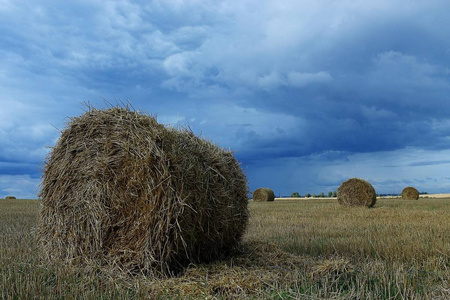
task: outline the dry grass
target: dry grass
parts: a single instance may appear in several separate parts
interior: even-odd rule
[[[417,189],[413,187],[408,187],[404,188],[401,194],[402,198],[406,200],[418,200],[419,198],[419,193]]]
[[[346,206],[365,206],[370,208],[375,205],[376,201],[376,194],[375,190],[372,185],[368,182],[362,179],[356,178],[352,178],[343,182],[340,186],[337,191],[337,200],[341,205]]]
[[[253,201],[260,202],[274,201],[275,200],[275,196],[273,190],[269,188],[257,188],[253,193]]]
[[[97,263],[117,268],[117,272],[130,273],[157,273],[163,276],[180,272],[191,263],[209,262],[227,255],[238,245],[247,225],[248,211],[247,181],[233,153],[196,136],[191,130],[168,128],[158,123],[154,117],[127,108],[116,107],[100,110],[91,107],[82,116],[71,119],[46,161],[41,184],[42,209],[39,231],[43,257],[50,263],[61,260],[68,265],[87,266]]]
[[[162,280],[141,276],[126,278],[94,266],[80,270],[45,266],[39,261],[32,230],[36,225],[38,213],[38,201],[0,201],[0,297],[6,299],[50,298],[127,299],[182,299],[261,298],[280,299],[448,299],[450,295],[450,237],[447,232],[450,219],[450,199],[427,199],[415,202],[406,202],[400,199],[379,199],[373,209],[341,207],[335,199],[312,200],[288,200],[272,203],[249,203],[250,221],[241,252],[229,259],[209,264],[192,265],[179,277]]]

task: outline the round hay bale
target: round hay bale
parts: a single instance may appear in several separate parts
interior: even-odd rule
[[[338,203],[344,206],[360,206],[373,207],[376,202],[376,195],[375,190],[372,185],[368,182],[364,180],[356,178],[351,178],[341,184],[337,191],[337,197]]]
[[[273,190],[269,188],[259,188],[255,190],[253,194],[253,200],[259,202],[274,201],[275,197]]]
[[[39,237],[45,257],[50,261],[62,261],[69,264],[87,265],[93,262],[118,266],[120,270],[168,275],[180,272],[190,263],[206,262],[228,255],[238,244],[245,230],[248,218],[247,180],[232,153],[194,135],[191,131],[168,128],[160,124],[152,117],[125,108],[91,109],[81,116],[71,119],[46,161],[39,196],[43,199],[39,225]]]
[[[409,200],[418,200],[419,198],[419,193],[417,189],[413,187],[405,187],[402,192],[402,199]]]
[[[17,198],[14,196],[7,196],[6,195],[5,200],[14,200]]]

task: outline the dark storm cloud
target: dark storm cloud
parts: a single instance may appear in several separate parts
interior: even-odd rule
[[[10,146],[0,149],[1,174],[11,176],[24,175],[20,179],[35,183],[28,175],[35,174],[35,170],[59,135],[54,127],[63,128],[67,117],[83,113],[82,101],[104,108],[103,97],[112,103],[130,100],[136,108],[158,115],[160,121],[174,125],[188,125],[195,131],[225,147],[231,147],[248,170],[251,188],[273,180],[272,173],[279,173],[276,185],[285,192],[303,180],[312,189],[331,188],[351,173],[374,174],[374,180],[391,189],[403,179],[382,178],[379,164],[369,167],[371,161],[378,161],[378,153],[395,153],[391,158],[408,157],[401,166],[421,168],[425,175],[415,174],[413,179],[401,172],[396,175],[418,182],[439,168],[446,162],[427,164],[422,161],[439,161],[427,158],[449,150],[450,122],[450,41],[448,37],[450,4],[440,1],[381,1],[274,1],[151,1],[144,4],[133,1],[83,1],[71,2],[49,1],[0,1],[0,138]],[[435,189],[444,189],[445,185],[430,184],[433,180],[423,179]],[[310,174],[296,173],[301,167],[310,170]],[[9,185],[14,182],[13,177],[6,177]],[[389,161],[392,170],[399,164]],[[286,180],[284,173],[297,179]],[[419,162],[414,155],[425,155]]]
[[[41,167],[40,162],[34,164],[30,163],[14,162],[16,161],[10,162],[8,162],[0,161],[0,174],[5,175],[22,175],[27,174],[29,175],[33,178],[39,178],[41,175],[42,169],[42,165]]]

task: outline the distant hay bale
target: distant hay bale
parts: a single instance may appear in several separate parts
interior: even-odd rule
[[[255,190],[253,194],[253,200],[259,202],[274,201],[275,197],[273,190],[269,188],[259,188]]]
[[[80,117],[72,118],[46,160],[39,196],[43,199],[38,234],[45,258],[51,262],[56,261],[83,266],[92,262],[117,266],[126,272],[138,272],[169,275],[180,272],[190,263],[207,262],[227,255],[237,246],[245,230],[248,218],[247,180],[232,153],[194,135],[191,131],[169,128],[157,123],[156,119],[126,108],[91,109]]]
[[[419,198],[419,193],[417,189],[413,187],[405,187],[402,192],[401,197],[402,195],[402,199],[409,200],[418,200]]]
[[[7,196],[6,195],[5,200],[13,200],[17,198],[14,196]]]
[[[344,181],[338,189],[337,194],[337,199],[340,204],[344,206],[360,206],[373,207],[376,202],[376,195],[375,190],[372,185],[368,182],[364,180],[356,178],[352,178]]]

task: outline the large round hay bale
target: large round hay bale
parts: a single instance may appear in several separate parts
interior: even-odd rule
[[[253,199],[254,201],[263,202],[270,201],[274,201],[275,197],[275,195],[272,189],[268,188],[259,188],[255,190],[253,194]]]
[[[352,178],[343,182],[337,191],[337,199],[340,204],[344,206],[362,206],[371,207],[375,205],[376,201],[376,195],[375,190],[372,185],[368,182],[364,180],[357,178]]]
[[[409,200],[418,200],[419,198],[419,193],[417,189],[413,187],[405,187],[402,192],[402,199]]]
[[[90,108],[88,112],[71,120],[47,158],[41,184],[40,196],[43,204],[40,218],[39,235],[45,257],[51,261],[62,261],[66,263],[84,265],[93,262],[117,265],[121,270],[163,274],[172,274],[180,271],[190,263],[207,262],[227,255],[238,245],[248,220],[248,191],[246,178],[232,153],[194,135],[191,131],[166,128],[151,117],[125,108],[113,108],[102,110]]]
[[[17,198],[14,196],[7,196],[6,195],[5,200],[14,200]]]

